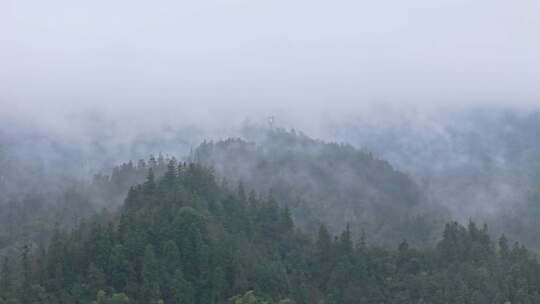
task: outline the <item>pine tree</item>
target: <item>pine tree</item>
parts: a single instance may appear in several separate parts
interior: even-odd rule
[[[162,296],[166,303],[174,303],[173,299],[174,297],[175,284],[174,279],[176,270],[181,270],[181,266],[180,253],[176,244],[174,241],[169,240],[165,242],[162,251],[163,252],[162,257],[160,261],[160,278],[159,283],[162,288]]]
[[[36,283],[42,286],[45,286],[47,279],[47,255],[46,248],[43,246],[39,246],[36,256],[36,264],[35,279]]]
[[[130,274],[130,264],[125,254],[123,246],[118,244],[114,246],[111,252],[108,265],[109,265],[109,270],[107,275],[113,288],[117,291],[123,291],[127,284]]]
[[[177,179],[177,164],[175,159],[173,158],[168,162],[167,166],[167,170],[165,173],[163,177],[163,183],[165,184],[169,191],[173,189],[175,187]]]
[[[317,250],[317,252],[321,260],[321,262],[327,261],[331,258],[332,252],[332,239],[330,234],[328,230],[324,224],[321,224],[319,228],[318,236],[316,244]]]
[[[242,181],[240,181],[238,185],[238,189],[237,194],[238,192],[238,198],[240,202],[243,206],[245,206],[247,202],[247,198],[246,193],[244,187],[244,185]]]
[[[29,243],[25,243],[21,248],[20,256],[21,258],[22,278],[22,282],[20,291],[20,297],[23,302],[27,303],[31,299],[32,271],[31,262],[32,264],[31,249]]]
[[[149,167],[154,169],[157,168],[158,164],[158,163],[155,158],[154,155],[150,155],[148,163]]]
[[[397,259],[396,264],[398,272],[402,273],[406,273],[411,270],[410,259],[411,254],[410,253],[408,241],[404,240],[399,244],[397,255]]]
[[[345,231],[342,232],[339,239],[339,253],[340,255],[344,255],[351,256],[353,252],[353,244],[351,232],[349,223],[347,225]]]
[[[92,262],[89,266],[87,274],[87,278],[90,286],[90,290],[92,294],[96,293],[100,290],[101,290],[105,288],[106,280],[104,272],[93,263]]]
[[[8,257],[4,257],[2,262],[2,266],[0,272],[0,297],[5,296],[6,296],[12,291],[13,283],[12,272],[10,262]]]
[[[279,219],[280,221],[279,212],[279,207],[277,203],[272,196],[267,201],[263,203],[261,207],[258,211],[257,219],[262,235],[268,239],[279,239]]]
[[[194,296],[193,287],[190,282],[185,279],[183,275],[182,271],[179,267],[174,273],[172,283],[172,303],[179,304],[190,304],[194,303]]]
[[[141,278],[142,278],[142,288],[141,292],[142,298],[145,303],[156,303],[160,300],[161,296],[160,292],[159,279],[159,269],[153,246],[147,244],[142,262]]]
[[[501,257],[501,258],[505,260],[509,258],[510,254],[510,250],[506,236],[503,233],[499,239],[499,243],[498,241],[499,247],[499,253]]]
[[[356,244],[356,250],[361,253],[364,253],[367,247],[366,232],[362,229],[361,233],[360,234],[360,238],[359,238],[357,243]]]
[[[293,232],[294,228],[294,224],[290,210],[288,207],[286,207],[281,209],[280,214],[280,219],[279,226],[280,226],[279,230],[281,234],[285,234]]]
[[[153,167],[150,167],[148,171],[148,172],[145,183],[143,185],[143,190],[146,195],[149,196],[155,193],[156,185],[154,171]]]
[[[181,258],[180,253],[178,247],[174,241],[170,240],[169,240],[167,241],[166,241],[163,247],[163,261],[165,269],[174,271],[176,268],[181,266]]]

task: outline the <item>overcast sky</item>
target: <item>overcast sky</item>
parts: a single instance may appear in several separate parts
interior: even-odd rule
[[[323,1],[318,0],[241,0],[146,1],[131,0],[0,0],[0,114],[9,115],[16,113],[62,113],[86,107],[117,111],[124,107],[146,110],[156,108],[204,112],[215,108],[300,110],[305,108],[328,109],[331,104],[343,107],[377,102],[427,104],[491,104],[540,106],[540,0],[382,0],[374,1],[352,0]]]

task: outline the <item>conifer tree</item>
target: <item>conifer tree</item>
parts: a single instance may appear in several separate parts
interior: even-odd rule
[[[9,259],[8,257],[4,257],[2,261],[2,264],[0,272],[0,297],[4,296],[5,298],[12,291],[13,283],[12,271]]]
[[[28,243],[24,243],[21,248],[20,252],[22,273],[22,283],[19,291],[20,297],[23,302],[29,302],[32,296],[31,292],[32,280],[32,267],[31,262],[32,264],[31,248]]]
[[[96,267],[94,263],[90,263],[87,274],[88,281],[91,293],[94,294],[103,289],[106,287],[106,278],[104,273],[100,268]]]
[[[144,182],[143,189],[144,193],[148,196],[154,194],[156,187],[156,185],[154,171],[153,167],[150,167],[148,171],[148,172],[145,183]]]
[[[147,303],[157,303],[161,298],[159,282],[159,269],[153,246],[147,244],[142,262],[142,268],[141,272],[142,282],[141,292],[143,301]]]

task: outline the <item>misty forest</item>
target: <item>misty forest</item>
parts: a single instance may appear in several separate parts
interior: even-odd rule
[[[268,1],[220,0],[184,1],[72,1],[0,0],[0,304],[540,304],[540,20],[540,2],[533,0],[424,1]]]

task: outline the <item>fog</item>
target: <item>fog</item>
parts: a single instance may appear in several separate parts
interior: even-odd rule
[[[160,153],[184,158],[203,141],[244,136],[243,130],[250,125],[266,127],[269,116],[275,119],[272,127],[301,130],[313,138],[348,143],[390,162],[395,168],[409,174],[433,201],[450,209],[453,217],[462,220],[479,215],[493,217],[526,201],[535,182],[538,145],[535,135],[540,126],[536,112],[540,104],[540,2],[533,0],[346,1],[255,1],[235,0],[173,1],[91,1],[82,3],[64,0],[43,1],[5,0],[0,2],[0,149],[1,181],[6,189],[24,193],[29,180],[57,183],[52,177],[90,179],[94,173],[110,170],[114,165]],[[20,178],[5,182],[8,172],[16,172]]]
[[[380,103],[434,105],[499,104],[524,107],[537,105],[540,94],[540,34],[539,2],[532,0],[508,1],[499,0],[461,1],[451,0],[429,1],[341,1],[334,3],[319,1],[261,1],[219,0],[188,2],[182,1],[92,1],[83,3],[61,0],[46,1],[6,0],[0,4],[0,98],[3,117],[16,113],[36,119],[48,115],[72,114],[90,109],[121,116],[148,114],[149,109],[157,116],[193,117],[208,116],[213,120],[224,118],[209,113],[226,109],[242,118],[254,112],[291,111],[318,115],[336,107],[345,111],[366,104]]]
[[[257,0],[141,1],[0,0],[0,303],[230,303],[540,303],[540,107],[540,0],[437,0],[381,1]]]

